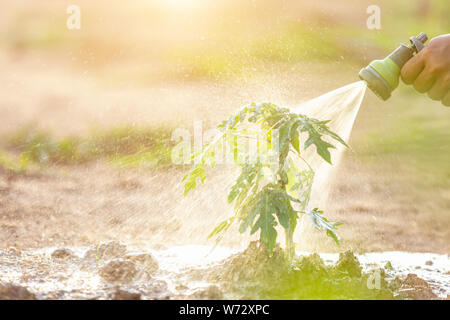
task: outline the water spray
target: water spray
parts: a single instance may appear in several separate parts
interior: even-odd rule
[[[426,34],[422,32],[416,37],[411,37],[410,40],[411,44],[409,45],[401,44],[399,47],[383,60],[374,60],[366,67],[359,72],[359,76],[362,80],[366,81],[369,88],[378,96],[385,101],[391,96],[391,92],[398,86],[400,73],[401,69],[405,63],[424,48],[424,44],[428,38]]]

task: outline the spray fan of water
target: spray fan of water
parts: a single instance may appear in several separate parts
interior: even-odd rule
[[[322,120],[331,120],[328,124],[332,131],[336,132],[342,139],[348,143],[355,120],[360,108],[367,86],[366,81],[359,81],[329,92],[295,107],[291,108],[292,111],[303,114]],[[309,204],[309,208],[323,208],[324,204],[327,200],[332,186],[331,178],[338,168],[339,163],[346,148],[343,145],[334,143],[335,147],[330,152],[333,165],[324,162],[315,152],[312,147],[304,151],[304,157],[312,167],[315,173],[311,193],[311,198]],[[294,236],[295,242],[301,247],[315,240],[310,235],[315,232],[308,220],[302,218]],[[297,159],[295,164],[300,168],[306,166],[300,162],[302,160]]]
[[[295,112],[300,113],[322,120],[330,120],[329,127],[341,137],[344,141],[348,142],[354,123],[362,102],[367,86],[365,81],[359,81],[340,88],[308,101],[296,107],[290,108]],[[318,206],[326,199],[329,190],[326,187],[328,177],[332,169],[337,166],[342,156],[345,147],[340,144],[335,144],[336,148],[330,150],[331,156],[334,166],[329,165],[320,159],[314,152],[314,150],[308,150],[305,156],[315,171],[311,202],[310,207]]]

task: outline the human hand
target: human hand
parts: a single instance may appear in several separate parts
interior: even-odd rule
[[[450,106],[450,33],[433,38],[428,45],[406,63],[401,70],[401,76],[404,83],[413,85],[416,90],[421,93],[427,92],[429,97],[433,100],[440,100],[446,106]]]

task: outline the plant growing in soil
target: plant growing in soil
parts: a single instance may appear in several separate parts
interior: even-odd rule
[[[199,153],[193,155],[194,167],[183,179],[185,196],[197,186],[198,178],[203,184],[206,178],[206,166],[214,168],[221,150],[226,146],[230,147],[234,164],[240,167],[240,174],[229,191],[228,202],[234,204],[234,215],[221,223],[212,231],[208,238],[217,236],[217,243],[223,238],[224,234],[234,222],[240,223],[239,230],[242,234],[249,229],[252,235],[260,230],[260,240],[271,255],[276,244],[277,232],[275,228],[279,224],[283,227],[286,237],[286,248],[290,257],[294,251],[293,235],[299,219],[305,215],[309,216],[317,229],[324,230],[339,246],[339,240],[334,230],[342,223],[329,221],[323,216],[323,212],[317,208],[307,210],[315,171],[301,154],[313,144],[322,160],[331,164],[330,148],[335,148],[332,144],[322,139],[326,136],[346,146],[345,142],[327,126],[328,121],[323,121],[300,114],[291,112],[286,108],[281,108],[271,103],[253,103],[244,107],[218,126],[220,133]],[[255,154],[247,153],[241,139],[253,140]],[[306,140],[301,144],[303,135]],[[305,163],[301,167],[298,163]]]

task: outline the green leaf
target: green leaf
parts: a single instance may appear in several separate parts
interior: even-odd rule
[[[290,222],[291,212],[293,211],[292,207],[288,201],[283,199],[282,200],[278,199],[273,199],[274,205],[276,208],[276,215],[280,224],[284,229],[289,230],[290,228]]]
[[[285,190],[277,189],[273,189],[273,186],[268,185],[254,197],[255,200],[251,202],[251,206],[243,218],[239,229],[241,233],[245,232],[251,225],[251,234],[255,233],[258,230],[260,230],[260,239],[271,253],[273,250],[276,238],[276,231],[274,227],[278,224],[273,216],[276,215],[281,226],[288,231],[292,231],[296,224],[297,215],[291,205],[290,200],[296,200],[286,194]],[[258,219],[253,225],[253,222],[258,215]]]
[[[255,206],[253,207],[252,207],[242,220],[239,230],[240,233],[244,233],[249,227],[253,225],[254,220],[259,212],[258,213],[258,208],[259,207]]]
[[[325,122],[321,122],[325,124],[320,127],[320,130],[322,133],[331,137],[342,144],[347,147],[349,147],[347,143],[338,135],[330,130],[329,130],[328,126],[324,125],[329,121]]]
[[[334,146],[327,142],[321,139],[321,135],[315,131],[310,131],[309,136],[309,137],[305,143],[304,147],[305,151],[310,145],[314,144],[316,147],[317,153],[326,161],[331,164],[331,156],[329,151],[327,150],[330,148],[334,148]]]
[[[330,153],[328,149],[335,147],[333,145],[323,140],[321,136],[326,135],[339,142],[345,146],[348,146],[342,138],[335,133],[331,131],[327,125],[329,120],[324,121],[320,121],[316,119],[305,117],[307,116],[301,116],[301,119],[299,128],[301,132],[308,132],[309,136],[303,148],[307,149],[310,145],[314,144],[316,147],[317,153],[326,161],[331,164],[331,158]]]
[[[257,164],[253,165],[244,164],[241,170],[241,173],[237,179],[234,185],[232,186],[228,196],[228,202],[230,203],[234,201],[238,195],[242,194],[246,195],[252,184],[258,172],[261,168],[261,166],[258,162]]]
[[[235,201],[235,214],[239,216],[242,219],[247,213],[249,208],[251,208],[251,204],[255,202],[256,197],[253,195],[256,195],[258,191],[259,187],[259,181],[263,178],[261,162],[260,164],[259,162],[254,165],[244,165],[241,170],[241,174],[236,181],[236,182],[232,187],[228,196],[228,203]]]
[[[194,181],[190,181],[186,183],[184,187],[184,196],[187,196],[188,193],[196,187],[196,182]]]
[[[339,247],[340,246],[340,242],[337,235],[333,230],[329,229],[327,229],[326,232],[327,236],[331,237],[336,243]]]
[[[294,192],[298,194],[298,202],[301,204],[300,209],[304,211],[309,202],[311,196],[312,186],[314,178],[314,171],[309,169],[303,170],[299,172],[293,170],[296,168],[292,168],[293,172],[290,174],[292,182],[288,188],[290,194],[294,193]]]
[[[300,155],[300,148],[299,135],[298,131],[295,131],[293,134],[292,141],[291,143],[295,151],[296,150]]]
[[[272,211],[271,213],[269,199],[266,195],[263,198],[262,204],[265,208],[259,212],[259,217],[253,226],[251,230],[251,234],[253,234],[259,230],[260,230],[260,238],[263,243],[270,254],[272,253],[275,246],[277,234],[275,227],[277,224],[274,217]]]
[[[221,233],[222,232],[227,230],[231,225],[234,219],[235,218],[231,218],[229,219],[225,219],[227,220],[223,221],[216,226],[212,232],[208,235],[207,239],[209,239]]]
[[[339,222],[330,222],[324,217],[323,216],[323,211],[319,210],[318,208],[314,208],[314,209],[306,212],[311,218],[313,224],[318,230],[322,230],[325,229],[326,231],[327,236],[331,237],[336,243],[339,247],[340,243],[339,239],[335,231],[337,227],[338,226],[343,224]]]
[[[193,189],[197,186],[197,179],[200,179],[201,182],[204,183],[206,178],[206,173],[203,162],[199,164],[185,176],[182,181],[185,182],[184,195],[185,196]]]

